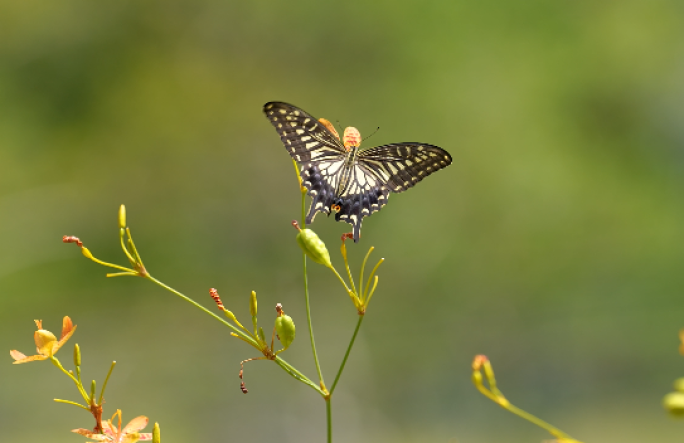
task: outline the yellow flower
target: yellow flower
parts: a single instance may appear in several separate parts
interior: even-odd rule
[[[138,431],[146,427],[148,423],[148,418],[144,416],[139,416],[130,421],[122,430],[121,425],[121,410],[117,410],[110,420],[103,422],[103,427],[104,433],[100,434],[81,428],[72,430],[72,432],[82,435],[99,442],[124,443],[135,443],[139,441],[147,441],[152,440],[152,433],[139,433]],[[112,421],[118,414],[118,427],[114,426]]]
[[[15,350],[11,350],[10,354],[15,361],[14,364],[19,364],[37,360],[45,360],[51,357],[62,347],[75,331],[76,327],[68,316],[65,316],[63,320],[63,326],[60,340],[58,341],[52,332],[42,329],[42,320],[34,320],[38,329],[34,334],[34,339],[36,344],[38,355],[27,356],[20,352]]]

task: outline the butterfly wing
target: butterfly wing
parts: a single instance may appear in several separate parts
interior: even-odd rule
[[[418,143],[399,143],[375,147],[359,153],[359,162],[367,168],[383,183],[393,192],[400,193],[410,188],[429,175],[451,164],[453,159],[448,152],[436,146]]]
[[[299,168],[303,185],[313,199],[306,220],[307,224],[312,222],[318,212],[330,213],[330,208],[333,203],[336,189],[343,171],[347,151],[337,138],[321,123],[317,119],[301,109],[289,104],[281,102],[270,102],[265,104],[263,110],[269,120],[279,134],[285,147]]]
[[[358,241],[363,218],[371,215],[382,208],[387,202],[390,192],[402,192],[412,187],[421,180],[434,172],[451,164],[452,160],[450,154],[441,148],[432,145],[417,143],[399,143],[380,146],[359,152],[357,162],[351,168],[348,186],[334,203],[340,205],[341,209],[336,216],[336,220],[347,222],[353,226],[354,240]]]

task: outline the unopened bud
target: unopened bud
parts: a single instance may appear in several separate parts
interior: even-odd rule
[[[257,315],[257,299],[256,292],[252,290],[250,298],[250,313],[252,317],[256,317]]]
[[[283,314],[276,318],[275,322],[275,326],[278,337],[280,341],[283,346],[283,349],[287,349],[293,341],[295,337],[295,325],[291,317],[285,314]]]
[[[81,366],[81,357],[80,348],[78,344],[75,344],[74,351],[74,365],[77,367]]]
[[[330,268],[332,267],[330,259],[329,253],[324,243],[312,229],[304,228],[306,229],[300,229],[296,238],[299,245],[304,252],[315,262]]]
[[[663,400],[663,404],[665,408],[669,412],[673,415],[678,416],[684,416],[684,393],[680,392],[673,392],[666,395]]]
[[[152,442],[155,443],[161,443],[160,430],[160,428],[158,423],[155,423],[152,434]]]
[[[124,229],[126,228],[126,212],[125,205],[122,204],[120,207],[118,217],[119,228]]]

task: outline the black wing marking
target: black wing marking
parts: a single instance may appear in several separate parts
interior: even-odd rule
[[[359,153],[359,162],[368,168],[380,181],[385,183],[392,192],[400,193],[410,188],[429,175],[451,164],[453,158],[443,149],[433,145],[417,143],[398,143],[375,147]]]

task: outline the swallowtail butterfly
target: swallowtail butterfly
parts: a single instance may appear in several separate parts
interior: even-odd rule
[[[318,212],[329,214],[334,210],[336,221],[343,221],[352,225],[354,241],[358,242],[363,218],[381,209],[387,202],[390,192],[402,192],[412,187],[430,174],[451,164],[452,159],[449,153],[436,146],[420,143],[399,143],[380,146],[364,150],[359,150],[361,139],[359,131],[352,127],[347,127],[341,140],[333,125],[325,119],[317,119],[301,109],[283,102],[269,102],[264,105],[263,111],[280,136],[285,147],[299,167],[303,184],[312,200],[306,220],[307,224],[311,223]]]

